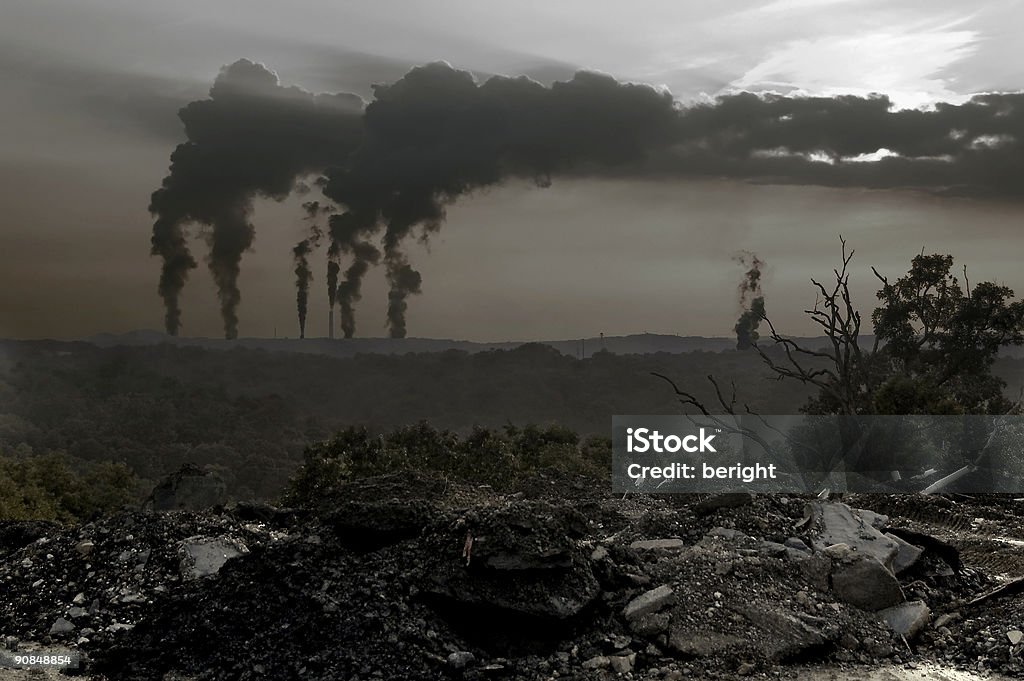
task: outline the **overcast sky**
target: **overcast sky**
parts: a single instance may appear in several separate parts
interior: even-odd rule
[[[149,197],[167,171],[169,153],[185,138],[175,111],[191,99],[202,98],[222,66],[244,56],[264,63],[286,82],[314,91],[353,91],[369,99],[371,83],[397,80],[413,65],[439,59],[479,74],[527,74],[543,82],[567,78],[580,67],[665,87],[684,103],[736,90],[828,95],[885,92],[901,108],[964,100],[975,92],[1022,90],[1024,64],[1018,56],[1024,16],[1020,2],[801,0],[754,2],[446,1],[442,2],[187,0],[173,2],[6,0],[0,10],[0,294],[0,337],[68,337],[162,326],[163,311],[155,289],[160,263],[149,255]],[[423,294],[410,301],[409,335],[481,340],[559,338],[640,332],[729,335],[736,317],[737,249],[755,250],[768,264],[765,291],[769,311],[783,331],[809,332],[799,312],[814,302],[809,277],[826,276],[837,257],[840,232],[857,248],[853,286],[865,309],[874,302],[870,265],[897,275],[920,250],[952,253],[971,269],[972,279],[996,279],[1024,293],[1024,272],[1019,265],[1023,210],[1011,203],[982,202],[901,192],[699,181],[558,180],[545,190],[514,181],[458,202],[430,247],[412,247],[409,257],[423,274]],[[242,261],[240,331],[247,336],[296,335],[291,250],[302,229],[297,201],[258,204],[256,249]],[[193,272],[183,298],[185,335],[221,335],[221,324],[212,279],[202,266]],[[361,335],[384,335],[386,288],[382,272],[371,273],[359,311]],[[323,263],[316,259],[308,335],[325,335]]]

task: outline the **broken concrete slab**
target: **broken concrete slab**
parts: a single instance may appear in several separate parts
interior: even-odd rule
[[[662,585],[654,589],[647,591],[631,600],[626,606],[623,613],[627,620],[634,620],[658,611],[674,602],[674,591],[669,585]]]
[[[862,555],[849,562],[841,562],[835,566],[832,576],[832,587],[836,597],[860,609],[873,612],[896,605],[905,601],[905,596],[898,581],[891,571],[870,555]]]
[[[891,538],[885,536],[873,523],[881,522],[878,514],[852,509],[841,502],[815,502],[807,503],[805,510],[805,525],[814,550],[823,550],[832,545],[843,544],[849,546],[850,550],[859,554],[873,556],[881,565],[891,569],[893,560],[899,550],[898,544]]]
[[[920,600],[906,602],[880,611],[876,614],[894,631],[910,640],[924,628],[930,619],[931,612],[927,605]]]

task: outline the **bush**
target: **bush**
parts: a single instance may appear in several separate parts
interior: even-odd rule
[[[435,429],[425,421],[381,435],[371,435],[364,427],[351,427],[339,433],[331,440],[310,446],[305,450],[303,463],[288,485],[284,498],[285,504],[302,506],[312,504],[341,482],[402,471],[421,471],[471,483],[489,485],[499,490],[508,490],[526,477],[541,471],[555,471],[607,478],[611,461],[611,443],[608,438],[592,437],[581,445],[578,434],[561,426],[507,426],[503,432],[476,426],[465,439],[450,431]]]
[[[66,523],[75,523],[117,510],[139,499],[139,481],[124,464],[107,462],[85,465],[77,470],[66,455],[57,453],[38,455],[23,452],[12,454],[0,454],[0,520],[54,520]]]

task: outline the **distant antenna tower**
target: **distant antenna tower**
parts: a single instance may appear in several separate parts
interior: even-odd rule
[[[605,349],[604,335],[602,331],[600,334],[600,348],[602,352],[604,352],[606,348]]]

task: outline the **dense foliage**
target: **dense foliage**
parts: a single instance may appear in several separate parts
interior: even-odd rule
[[[422,421],[467,439],[477,427],[494,430],[510,424],[558,424],[585,437],[609,435],[611,415],[634,413],[679,413],[674,394],[649,374],[656,370],[689,384],[706,401],[715,396],[704,378],[709,373],[742,386],[744,400],[759,413],[795,413],[812,392],[800,384],[767,380],[772,376],[755,352],[695,352],[683,354],[616,355],[601,352],[583,361],[540,345],[470,354],[461,351],[400,355],[361,355],[351,358],[245,349],[219,350],[162,345],[100,348],[86,343],[0,342],[0,448],[30,447],[34,453],[65,452],[73,463],[121,462],[148,484],[189,461],[220,472],[235,498],[276,498],[302,461],[305,448],[353,425],[364,427],[371,436]],[[993,366],[1014,387],[1024,382],[1024,360],[1002,358]]]
[[[466,482],[485,484],[499,490],[508,490],[525,477],[540,471],[559,471],[585,475],[598,479],[607,479],[611,464],[611,439],[595,436],[582,442],[576,432],[557,426],[540,427],[531,425],[522,428],[511,426],[498,430],[476,427],[464,438],[450,431],[437,430],[425,422],[380,435],[372,435],[363,427],[347,428],[330,440],[307,448],[302,466],[289,484],[285,499],[287,504],[302,505],[312,504],[338,482],[377,475],[405,471],[427,472]]]
[[[125,465],[109,462],[99,462],[87,464],[76,463],[59,454],[34,455],[24,447],[18,452],[0,454],[0,520],[53,520],[69,523],[87,520],[139,501],[140,489],[139,481]]]

